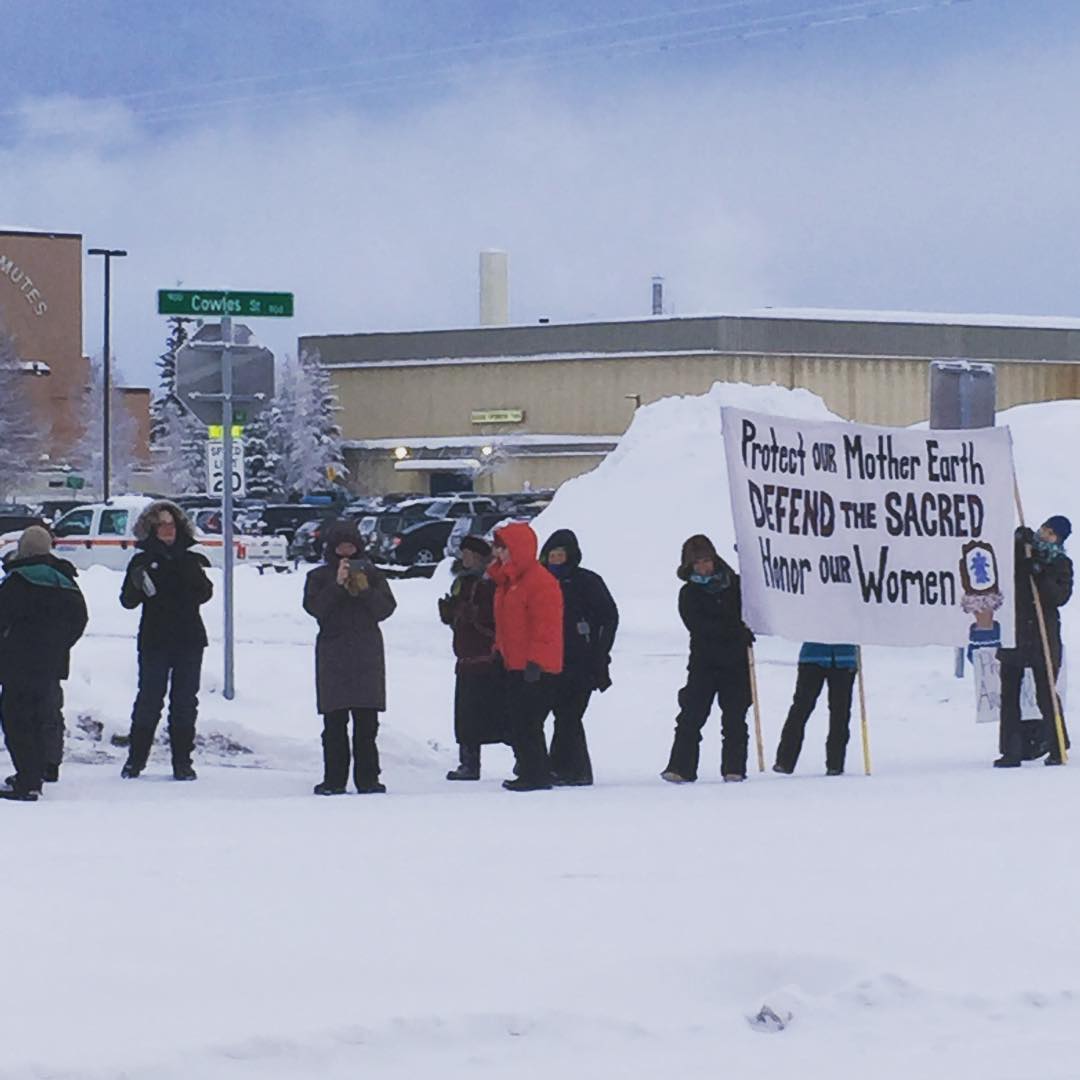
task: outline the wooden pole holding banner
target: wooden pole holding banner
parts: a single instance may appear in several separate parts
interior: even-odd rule
[[[857,674],[858,691],[860,710],[860,720],[861,742],[863,754],[864,772],[867,776],[871,775],[871,757],[869,741],[868,720],[866,704],[861,646],[856,646]]]
[[[1029,581],[1034,601],[1042,648],[1046,675],[1054,709],[1055,730],[1060,760],[1064,765],[1068,760],[1065,733],[1061,707],[1057,689],[1055,672],[1053,666],[1044,611],[1034,574],[1029,574]],[[1025,526],[1024,514],[1017,480],[1014,469],[1014,496],[1021,527]],[[1031,549],[1029,544],[1027,550],[1030,558]]]
[[[759,699],[753,646],[749,644],[747,648],[753,706],[756,749],[759,772],[765,772],[765,761]]]

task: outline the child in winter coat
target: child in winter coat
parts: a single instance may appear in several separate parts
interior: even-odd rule
[[[6,574],[0,587],[0,682],[3,686],[0,702],[5,738],[16,771],[0,792],[2,799],[32,802],[39,798],[48,761],[50,733],[56,731],[62,744],[62,681],[68,677],[70,650],[80,638],[87,623],[87,607],[75,580],[77,573],[73,565],[52,555],[52,536],[41,526],[30,526],[20,537],[15,557],[6,563]]]
[[[858,665],[856,645],[807,642],[800,649],[794,699],[782,731],[773,771],[783,774],[793,774],[801,750],[807,722],[815,706],[823,686],[828,685],[829,726],[826,747],[826,772],[830,777],[843,774],[849,734],[853,687]]]
[[[610,669],[611,653],[618,625],[618,609],[602,576],[581,566],[582,555],[575,532],[560,528],[549,537],[541,551],[540,560],[560,583],[563,598],[564,660],[562,673],[553,678],[550,704],[554,717],[549,757],[554,784],[566,786],[588,786],[594,782],[583,719],[594,690],[605,691],[611,686]]]
[[[1063,515],[1054,515],[1042,525],[1037,535],[1027,528],[1018,529],[1015,538],[1014,577],[1016,647],[1000,650],[1001,684],[1000,757],[992,763],[998,768],[1019,767],[1024,759],[1046,755],[1045,765],[1060,765],[1063,761],[1056,729],[1055,713],[1061,704],[1056,694],[1056,683],[1062,660],[1062,641],[1059,609],[1070,600],[1073,587],[1073,565],[1063,547],[1071,533],[1071,523]],[[1026,746],[1020,701],[1023,676],[1026,667],[1034,672],[1037,699],[1042,720],[1037,746],[1032,750]],[[1048,640],[1051,669],[1049,673],[1039,624],[1033,583],[1040,601]],[[1070,745],[1065,731],[1065,748]]]
[[[384,644],[379,624],[393,613],[397,605],[385,577],[363,555],[363,543],[354,522],[341,521],[330,524],[325,533],[324,564],[307,574],[302,607],[319,622],[316,644],[317,709],[323,716],[324,780],[313,788],[316,795],[338,795],[346,792],[350,761],[348,729],[350,714],[353,722],[352,747],[354,782],[358,793],[381,793],[387,790],[379,780],[380,764],[376,742],[379,712],[386,708]]]
[[[701,534],[690,537],[684,544],[677,575],[684,583],[678,601],[680,615],[691,636],[687,683],[677,696],[680,709],[676,722],[675,734],[668,765],[660,776],[671,783],[685,783],[697,780],[702,727],[707,721],[714,699],[721,705],[721,775],[726,782],[745,780],[749,736],[746,716],[752,702],[748,647],[755,639],[741,618],[741,594],[738,574],[720,557],[709,538]]]
[[[496,585],[494,608],[497,650],[506,672],[506,707],[516,761],[516,779],[504,781],[503,786],[510,791],[531,791],[551,788],[552,782],[543,725],[550,707],[551,677],[560,673],[563,666],[563,601],[559,583],[537,560],[537,536],[529,525],[516,521],[496,531],[494,539],[495,561],[487,572]]]
[[[480,536],[466,536],[461,542],[459,559],[454,567],[455,575],[449,594],[439,599],[439,611],[442,622],[453,629],[453,649],[457,659],[454,707],[455,737],[459,747],[459,766],[446,775],[452,781],[471,781],[480,779],[481,745],[504,742],[506,737],[502,693],[502,669],[495,654],[494,583],[485,573],[491,558],[491,546]]]

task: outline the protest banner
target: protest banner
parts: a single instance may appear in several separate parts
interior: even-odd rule
[[[753,413],[730,407],[723,409],[723,432],[742,586],[744,619],[754,632],[797,640],[910,646],[936,644],[955,646],[967,641],[972,618],[998,632],[1004,647],[1014,644],[1013,577],[1014,518],[1012,450],[1009,429],[945,430],[892,429],[851,423],[808,421]]]

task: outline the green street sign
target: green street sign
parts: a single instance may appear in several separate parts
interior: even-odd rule
[[[158,290],[158,314],[212,317],[232,316],[249,317],[292,317],[294,313],[294,294],[288,293],[242,292],[203,290]]]

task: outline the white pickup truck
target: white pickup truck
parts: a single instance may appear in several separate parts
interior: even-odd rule
[[[119,496],[107,503],[90,504],[69,511],[58,520],[52,530],[55,537],[54,550],[58,557],[66,559],[80,569],[100,565],[123,570],[135,551],[134,524],[139,515],[153,500],[140,496]],[[280,571],[291,569],[287,554],[287,543],[283,537],[238,535],[233,538],[237,565],[248,565],[263,569],[270,567]],[[221,567],[225,558],[222,535],[197,533],[197,550],[202,551],[214,566]],[[0,535],[0,560],[17,546],[20,533]]]

